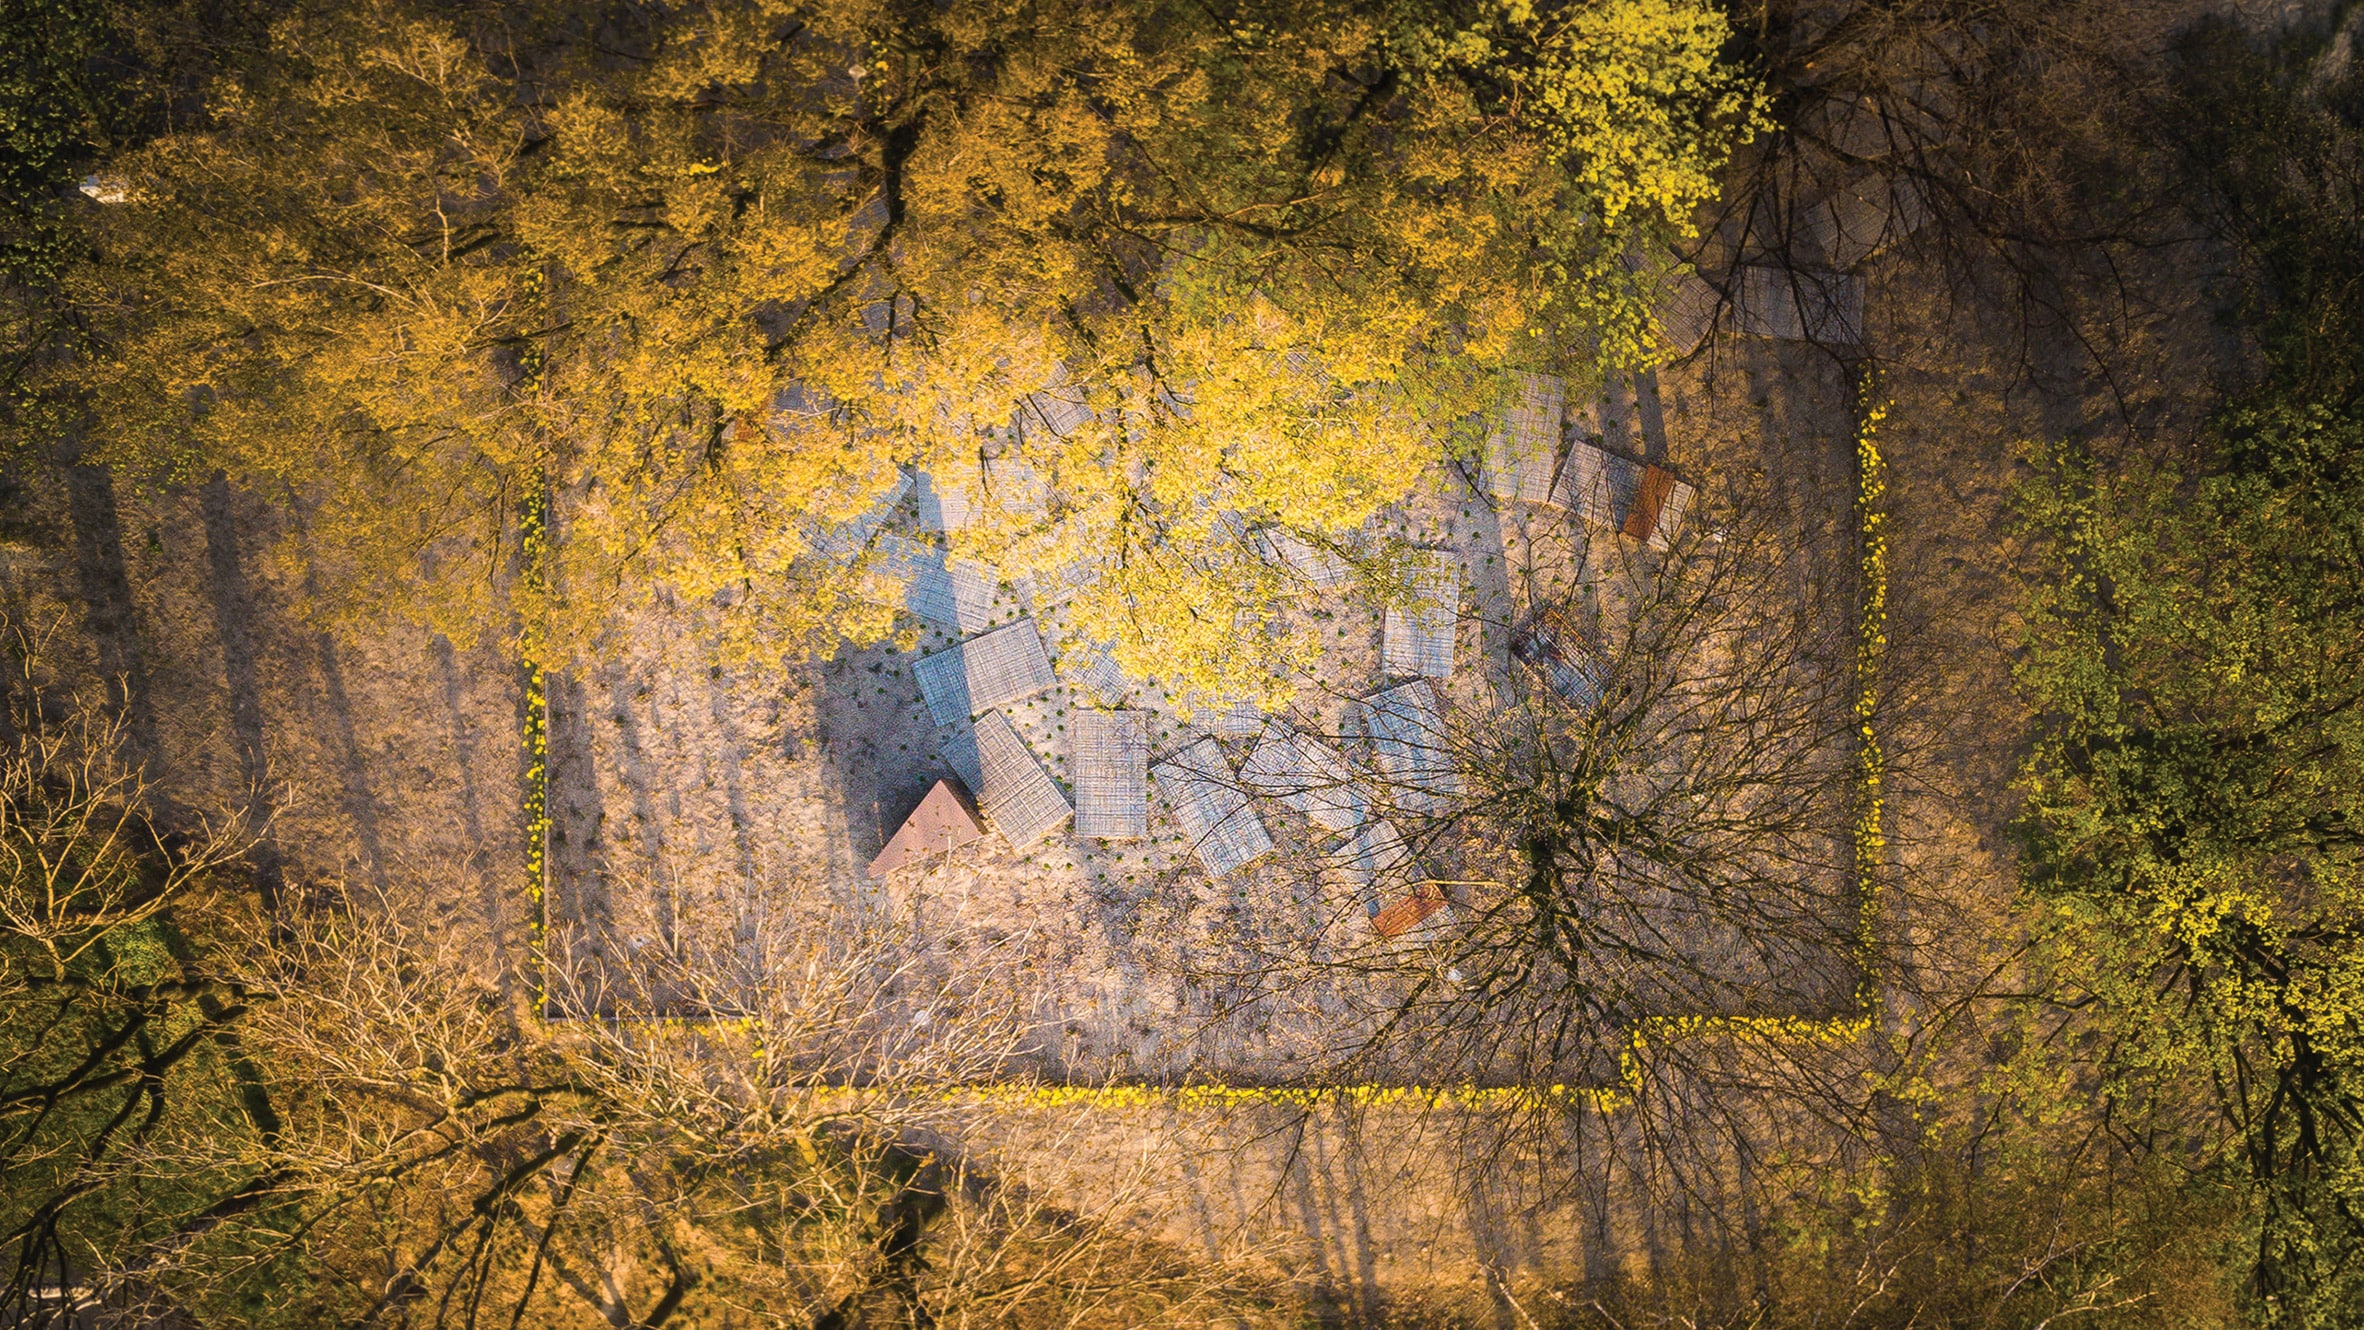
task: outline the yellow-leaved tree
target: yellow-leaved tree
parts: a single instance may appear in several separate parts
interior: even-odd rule
[[[962,511],[949,541],[1016,578],[1073,593],[1069,620],[1132,669],[1209,691],[1235,690],[1295,644],[1272,607],[1288,576],[1261,531],[1349,552],[1370,518],[1476,439],[1514,369],[1646,361],[1661,257],[1759,112],[1752,87],[1721,59],[1725,22],[1704,0],[1595,0],[1581,5],[1263,0],[1222,8],[1148,0],[960,0],[944,5],[697,0],[660,11],[517,1],[454,10],[407,0],[294,4],[256,50],[205,85],[200,116],[115,162],[127,201],[89,211],[92,259],[72,279],[102,349],[65,366],[111,461],[174,477],[214,473],[287,498],[324,619],[402,612],[463,640],[530,621],[560,655],[583,650],[653,596],[687,608],[726,650],[803,651],[892,629],[864,551],[908,470]],[[513,576],[523,526],[547,519],[539,578]]]

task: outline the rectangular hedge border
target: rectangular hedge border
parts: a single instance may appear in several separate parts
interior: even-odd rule
[[[1258,1104],[1310,1108],[1326,1101],[1376,1107],[1528,1108],[1551,1104],[1584,1105],[1608,1112],[1622,1107],[1642,1088],[1642,1063],[1652,1045],[1704,1037],[1741,1037],[1796,1042],[1842,1042],[1862,1038],[1874,1027],[1879,1003],[1878,931],[1880,924],[1879,880],[1885,856],[1882,751],[1875,724],[1887,635],[1888,551],[1885,506],[1885,463],[1878,436],[1891,404],[1880,392],[1876,369],[1865,368],[1858,383],[1855,446],[1860,598],[1855,659],[1856,807],[1852,838],[1857,897],[1856,949],[1859,972],[1852,1013],[1830,1017],[1656,1017],[1637,1022],[1620,1057],[1620,1084],[1606,1087],[1515,1087],[1388,1085],[1245,1086],[1214,1082],[1177,1086],[1124,1082],[1092,1086],[997,1084],[945,1088],[943,1096],[1048,1107],[1073,1106],[1206,1108]],[[524,609],[517,637],[524,691],[523,745],[526,884],[532,903],[529,950],[536,1013],[545,1015],[549,805],[547,692],[538,602],[546,585],[549,510],[546,489],[537,486],[519,512]]]

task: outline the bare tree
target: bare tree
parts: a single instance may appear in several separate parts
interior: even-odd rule
[[[1434,708],[1392,737],[1374,737],[1377,721],[1320,740],[1352,758],[1328,793],[1369,812],[1367,821],[1332,838],[1316,832],[1290,866],[1327,912],[1318,944],[1282,934],[1244,938],[1228,978],[1257,1001],[1288,1003],[1316,993],[1331,1040],[1310,1070],[1317,1079],[1404,1084],[1612,1087],[1628,1074],[1635,1034],[1653,1024],[1707,1017],[1824,1018],[1860,1009],[1859,898],[1852,860],[1855,774],[1852,580],[1845,561],[1806,550],[1759,498],[1729,494],[1665,555],[1642,550],[1558,515],[1516,538],[1502,618],[1463,625],[1486,648],[1482,666],[1421,693]],[[1366,717],[1401,689],[1362,702]]]
[[[921,1325],[1025,1315],[1078,1324],[1139,1324],[1230,1294],[1240,1275],[1143,1246],[1093,1215],[1058,1211],[947,1148],[973,1106],[961,1089],[1001,1078],[1026,1032],[1010,1006],[1019,988],[985,964],[945,975],[896,927],[776,922],[756,926],[720,954],[656,947],[615,968],[573,962],[572,937],[555,937],[543,1000],[522,1005],[458,942],[424,925],[419,901],[317,887],[281,925],[246,937],[239,979],[252,1004],[240,1025],[277,1113],[268,1133],[185,1132],[132,1151],[125,1171],[157,1189],[192,1176],[246,1179],[237,1200],[173,1225],[92,1279],[114,1307],[265,1306],[275,1316],[336,1324],[649,1325],[722,1311],[754,1325]]]
[[[191,1079],[210,1070],[244,1091],[255,1074],[234,1031],[250,1000],[243,987],[183,963],[181,913],[193,910],[235,913],[239,903],[215,879],[242,849],[242,828],[234,818],[159,820],[152,784],[128,754],[127,712],[55,689],[42,664],[51,631],[0,620],[10,664],[0,745],[0,1179],[0,1314],[15,1324],[37,1324],[81,1304],[116,1230],[117,1177],[126,1162],[160,1138]]]

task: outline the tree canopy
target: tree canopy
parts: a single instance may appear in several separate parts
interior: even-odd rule
[[[2024,771],[2026,874],[2062,997],[2100,1001],[2113,1118],[2132,1139],[2206,1142],[2203,1159],[2255,1193],[2253,1292],[2265,1317],[2294,1324],[2352,1324],[2364,1297],[2353,1263],[2364,1215],[2364,749],[2364,432],[2355,341],[2325,334],[2355,321],[2358,136],[2340,109],[2355,105],[2355,75],[2310,88],[2231,30],[2205,26],[2191,38],[2182,95],[2202,214],[2244,257],[2249,314],[2269,371],[2263,382],[2230,400],[2188,455],[2105,458],[2072,444],[2039,448],[2020,499],[2039,561],[2025,621],[2020,681],[2043,718]]]
[[[652,595],[695,607],[718,642],[799,649],[889,629],[831,532],[875,505],[908,466],[972,501],[955,547],[991,556],[1011,579],[1066,573],[1083,586],[1074,620],[1143,674],[1235,681],[1269,643],[1251,628],[1269,570],[1242,534],[1272,524],[1335,545],[1459,449],[1514,366],[1643,362],[1654,353],[1652,292],[1731,143],[1758,115],[1747,81],[1722,59],[1725,20],[1696,0],[1617,0],[1576,7],[1442,3],[1181,5],[700,3],[663,10],[514,4],[460,10],[391,0],[362,6],[292,5],[202,86],[202,108],[110,164],[127,202],[85,209],[93,256],[70,279],[101,349],[62,368],[110,459],[153,475],[230,477],[294,499],[324,614],[406,612],[458,638],[503,629],[520,609],[575,649]],[[547,579],[510,579],[520,510],[547,495],[556,532]]]

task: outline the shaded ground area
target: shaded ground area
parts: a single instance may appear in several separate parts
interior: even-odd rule
[[[485,942],[488,973],[526,940],[527,905],[519,815],[521,690],[516,666],[496,647],[465,650],[408,625],[389,623],[367,640],[339,641],[304,626],[296,611],[305,587],[271,556],[292,522],[287,510],[216,482],[190,490],[150,491],[124,487],[100,467],[71,467],[58,485],[39,480],[16,491],[11,526],[24,535],[0,550],[0,603],[20,627],[54,633],[43,656],[62,687],[102,695],[130,712],[132,739],[170,814],[245,813],[258,839],[251,855],[259,889],[271,894],[324,882],[352,886]]]

